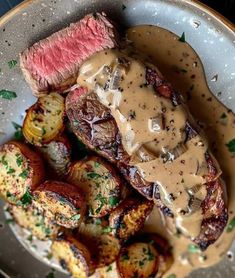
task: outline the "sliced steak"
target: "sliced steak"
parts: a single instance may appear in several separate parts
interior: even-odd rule
[[[201,176],[203,180],[200,185],[195,185],[189,189],[185,188],[189,195],[189,203],[186,211],[182,211],[182,215],[191,215],[196,211],[202,215],[202,220],[199,226],[200,230],[197,236],[186,233],[176,222],[176,216],[169,205],[164,201],[160,191],[161,186],[156,178],[156,182],[149,182],[138,168],[138,164],[133,164],[133,160],[139,159],[134,156],[128,152],[124,145],[125,136],[121,132],[122,126],[116,119],[113,113],[113,103],[108,96],[111,91],[114,96],[114,101],[118,101],[118,95],[122,94],[122,87],[117,87],[118,79],[129,84],[133,81],[128,80],[128,70],[124,69],[125,74],[120,77],[120,73],[123,69],[123,64],[117,69],[113,70],[114,76],[110,75],[103,87],[102,83],[104,79],[105,71],[111,71],[106,65],[103,65],[103,60],[99,58],[100,63],[104,66],[103,71],[98,67],[98,72],[102,74],[96,77],[91,69],[86,79],[78,79],[82,86],[87,85],[87,87],[82,87],[69,93],[66,100],[66,108],[67,114],[74,132],[85,144],[98,153],[117,165],[125,178],[129,181],[131,185],[147,198],[155,202],[167,219],[171,219],[169,222],[173,223],[173,230],[180,229],[180,231],[190,238],[204,250],[211,244],[216,241],[221,234],[227,222],[228,216],[226,200],[226,190],[220,177],[221,171],[217,162],[213,156],[207,148],[207,142],[184,105],[179,94],[173,90],[172,86],[159,74],[155,67],[148,64],[145,68],[145,82],[141,83],[140,87],[145,87],[153,93],[157,95],[156,99],[160,102],[170,102],[171,111],[175,111],[174,107],[181,107],[186,115],[184,125],[180,130],[182,138],[182,147],[177,147],[173,150],[159,155],[159,159],[163,162],[163,166],[169,164],[183,154],[182,152],[188,143],[198,146],[202,146],[202,155],[200,165],[198,161],[197,173],[195,175]],[[140,159],[154,160],[151,156],[151,152],[146,154]],[[127,121],[131,121],[136,117],[137,111],[135,115],[132,110],[130,117]],[[89,79],[89,74],[98,81],[95,86],[94,81]],[[158,122],[162,129],[166,128],[163,123]],[[201,187],[203,194],[198,197],[198,193]],[[123,63],[123,59],[117,59],[119,65]],[[84,74],[82,65],[79,75]],[[151,171],[159,172],[158,166]],[[144,104],[144,95],[140,102]],[[131,62],[134,59],[125,58]],[[111,103],[104,103],[107,99]],[[175,198],[173,193],[170,197]],[[130,88],[128,92],[133,93]],[[113,89],[106,89],[111,86]],[[200,138],[199,142],[195,138]],[[174,131],[177,137],[176,129]]]
[[[117,42],[116,38],[117,38],[115,29],[111,22],[106,18],[105,14],[96,13],[87,15],[83,19],[56,33],[45,39],[38,42],[20,54],[20,64],[26,80],[31,87],[35,96],[52,91],[52,90],[63,91],[75,83],[79,67],[83,61],[95,53],[104,49],[116,47]]]

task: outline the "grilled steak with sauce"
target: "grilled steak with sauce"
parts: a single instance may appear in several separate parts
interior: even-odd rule
[[[175,228],[190,238],[204,250],[220,236],[227,222],[226,191],[221,177],[221,171],[216,160],[208,149],[207,142],[202,132],[196,124],[182,101],[181,97],[161,75],[155,66],[145,62],[135,60],[117,50],[98,53],[85,63],[80,69],[78,82],[82,87],[69,93],[66,100],[66,110],[74,132],[84,143],[116,165],[133,187],[150,200],[154,200],[163,213],[173,224]],[[139,109],[126,111],[125,97],[129,97],[130,107]],[[156,110],[156,117],[147,118],[152,113]],[[154,99],[148,102],[149,108],[145,103],[149,97]],[[196,222],[195,229],[191,227],[192,220]],[[142,117],[138,114],[141,110],[145,110]],[[185,207],[181,208],[180,200],[185,203]],[[145,122],[145,116],[149,121]]]

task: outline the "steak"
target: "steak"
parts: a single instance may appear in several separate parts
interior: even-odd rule
[[[83,61],[95,53],[107,48],[114,48],[117,44],[117,34],[114,27],[111,22],[107,19],[105,13],[88,14],[83,19],[56,33],[45,39],[38,42],[20,54],[20,65],[26,80],[30,85],[35,96],[39,96],[54,90],[62,92],[75,83],[79,67]]]
[[[150,200],[154,201],[166,218],[170,220],[177,229],[173,211],[162,201],[158,182],[150,182],[145,179],[136,166],[131,163],[132,157],[124,148],[122,135],[110,108],[102,103],[98,90],[91,90],[87,87],[81,87],[70,92],[66,99],[66,111],[71,124],[72,129],[79,139],[83,141],[87,146],[109,160],[110,162],[115,163],[123,175],[137,191]],[[199,245],[202,250],[205,250],[208,246],[216,241],[223,231],[226,225],[228,218],[226,199],[226,190],[223,182],[221,178],[221,172],[217,162],[209,150],[205,150],[204,157],[206,165],[207,173],[204,177],[205,181],[204,186],[206,196],[200,205],[203,217],[200,228],[200,233],[196,237],[188,235],[192,241]],[[153,66],[146,63],[144,87],[152,88],[161,99],[168,100],[175,107],[184,106],[181,100],[181,97]],[[200,135],[201,131],[189,114],[183,130],[184,145]],[[105,90],[110,84],[106,84],[101,90]],[[192,196],[191,202],[193,203],[195,198]],[[95,87],[100,89],[100,84]],[[121,92],[121,87],[117,89]],[[181,229],[180,232],[185,233]],[[118,61],[122,64],[124,62]]]

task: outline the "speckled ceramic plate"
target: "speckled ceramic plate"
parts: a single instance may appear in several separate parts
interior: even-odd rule
[[[11,138],[14,132],[12,121],[20,124],[24,115],[24,110],[34,102],[34,98],[20,71],[18,64],[13,69],[9,69],[8,61],[13,59],[18,60],[18,53],[35,42],[66,26],[71,22],[76,21],[89,12],[104,11],[113,19],[123,26],[131,26],[141,24],[151,24],[163,27],[181,36],[183,31],[187,33],[187,40],[199,55],[203,63],[209,87],[216,96],[218,92],[224,92],[219,96],[224,104],[231,109],[235,110],[235,35],[233,25],[211,10],[195,1],[185,0],[131,0],[127,1],[113,0],[34,0],[30,0],[23,3],[5,16],[0,21],[0,89],[7,89],[17,92],[17,97],[10,102],[0,98],[0,144]],[[10,277],[34,278],[38,277],[43,278],[50,271],[50,267],[34,258],[18,241],[6,223],[3,210],[0,210],[0,269],[4,270]],[[221,263],[209,269],[199,270],[189,277],[217,277],[230,278],[235,277],[235,261],[225,258]],[[217,82],[213,82],[213,76],[219,75]],[[67,277],[62,273],[57,273],[56,277]],[[235,245],[231,250],[235,250]],[[124,10],[123,5],[127,6]]]

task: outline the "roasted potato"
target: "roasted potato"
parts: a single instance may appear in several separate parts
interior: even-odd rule
[[[64,102],[65,102],[63,97],[57,93],[51,93],[39,98],[37,102],[27,110],[26,116],[24,120],[22,131],[25,138],[28,142],[36,146],[41,146],[50,142],[55,139],[58,135],[62,133],[64,129],[65,106]]]
[[[71,145],[67,136],[63,134],[48,144],[43,145],[42,147],[38,147],[39,152],[41,153],[43,157],[49,168],[49,176],[53,178],[57,177],[62,178],[64,178],[68,172],[69,167],[71,162]]]
[[[110,214],[109,219],[110,227],[112,228],[112,232],[117,238],[122,239],[126,239],[133,235],[137,232],[142,228],[144,224],[146,219],[151,212],[153,208],[153,202],[138,196],[139,197],[130,197],[126,199]]]
[[[33,204],[42,212],[51,220],[60,225],[67,228],[74,228],[78,227],[83,218],[86,209],[86,205],[83,196],[81,192],[76,186],[69,184],[61,182],[53,181],[47,181],[39,186],[34,192],[34,199]]]
[[[31,203],[32,197],[31,193],[37,186],[43,182],[45,176],[43,162],[38,153],[31,150],[26,144],[14,141],[11,141],[1,146],[0,147],[0,195],[8,202],[12,204],[23,205],[27,205]]]
[[[117,257],[120,250],[120,244],[118,240],[111,234],[111,229],[106,221],[102,219],[94,218],[81,223],[76,232],[76,236],[82,243],[88,247],[91,253],[94,263],[97,268],[106,266],[115,261]]]
[[[71,167],[67,179],[68,182],[76,185],[80,188],[85,192],[86,201],[89,207],[89,216],[96,217],[101,217],[106,215],[112,211],[120,203],[122,196],[122,183],[120,178],[112,166],[111,166],[101,158],[93,156],[84,160],[74,163]]]
[[[39,239],[42,240],[46,240],[55,238],[59,230],[59,229],[58,225],[54,224],[34,207],[31,205],[26,208],[13,205],[9,205],[9,211],[16,222],[17,223],[22,227],[28,230],[35,236]]]
[[[163,274],[167,272],[170,268],[173,262],[173,258],[171,252],[171,248],[168,242],[163,238],[159,235],[155,233],[147,233],[149,234],[144,234],[140,235],[140,239],[151,244],[155,247],[158,252],[159,256],[159,265],[158,272],[156,277],[159,278],[163,276]]]
[[[146,278],[153,277],[157,272],[159,264],[158,257],[158,253],[155,247],[149,243],[139,242],[135,242],[130,244],[129,244],[122,248],[118,257],[117,262],[117,268],[121,277],[124,278],[130,278],[137,277]]]
[[[84,245],[69,233],[61,234],[56,240],[54,240],[51,246],[51,250],[53,255],[60,263],[63,268],[69,271],[69,272],[73,278],[85,278],[94,272],[94,269],[90,253],[86,246]]]

